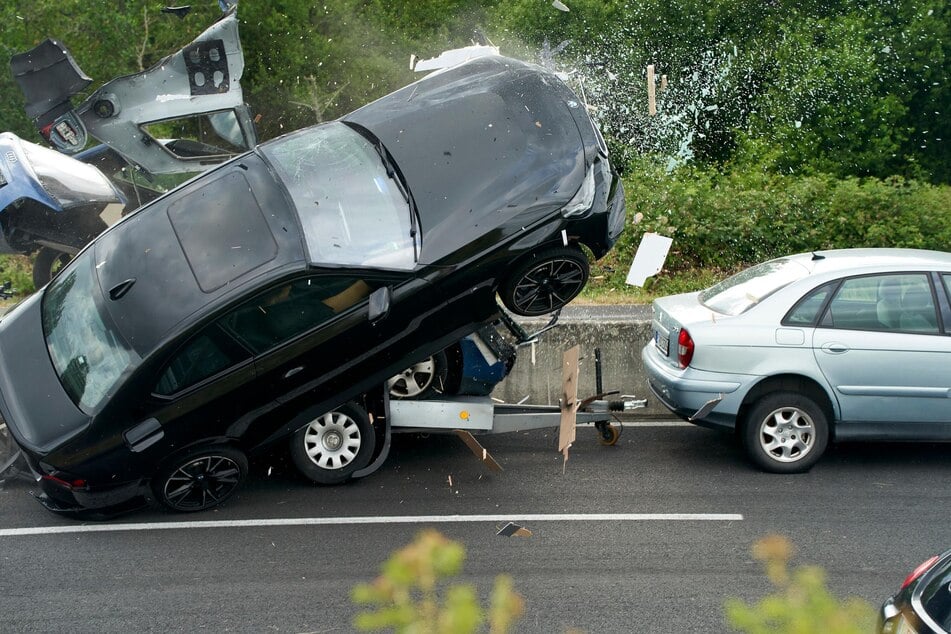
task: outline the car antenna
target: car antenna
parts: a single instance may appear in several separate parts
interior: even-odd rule
[[[814,261],[821,260],[825,259],[825,256],[820,254],[816,252],[812,252],[812,258],[810,258]]]

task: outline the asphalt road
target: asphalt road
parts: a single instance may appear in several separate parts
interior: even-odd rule
[[[796,476],[767,475],[751,469],[728,436],[682,424],[669,426],[626,426],[617,447],[600,447],[590,427],[581,429],[566,466],[555,449],[555,429],[481,438],[505,471],[490,474],[454,436],[400,437],[381,472],[346,486],[319,489],[299,479],[276,457],[254,463],[250,480],[222,510],[175,516],[148,509],[105,523],[85,524],[54,517],[29,498],[29,482],[7,482],[0,490],[0,632],[121,632],[166,631],[351,632],[350,588],[374,577],[391,550],[408,543],[421,528],[431,525],[466,545],[468,555],[462,580],[475,584],[485,598],[496,573],[510,573],[527,606],[517,632],[726,632],[721,610],[725,598],[759,599],[769,586],[749,546],[769,532],[790,536],[798,550],[793,563],[824,565],[834,594],[862,597],[877,607],[920,561],[951,546],[951,465],[948,445],[846,445],[834,447],[810,473]],[[509,520],[531,529],[532,537],[502,537],[495,534]],[[272,520],[270,525],[246,526],[245,520]],[[10,530],[40,528],[27,535]],[[183,521],[176,529],[161,526]]]

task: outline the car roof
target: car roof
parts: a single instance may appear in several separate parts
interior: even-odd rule
[[[797,254],[782,258],[799,262],[811,270],[812,274],[836,274],[845,271],[856,274],[866,270],[870,273],[895,268],[914,270],[945,269],[951,271],[951,253],[927,250],[895,248],[854,248],[852,249],[824,250]]]
[[[93,244],[99,284],[112,320],[139,355],[146,357],[163,340],[236,296],[257,288],[275,276],[306,266],[300,232],[287,202],[260,157],[250,153],[209,172],[137,211],[99,236]],[[116,292],[127,285],[128,291]]]

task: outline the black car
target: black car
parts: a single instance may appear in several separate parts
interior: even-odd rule
[[[881,609],[879,628],[880,634],[948,634],[951,630],[951,549],[940,556],[933,556],[918,566],[904,581],[899,592],[893,597],[886,600]]]
[[[208,172],[144,206],[103,233],[43,288],[0,320],[0,412],[43,487],[41,499],[50,510],[109,509],[149,496],[175,511],[201,510],[224,500],[247,473],[247,455],[293,436],[292,453],[298,466],[316,482],[342,482],[366,466],[374,450],[381,411],[377,394],[390,378],[498,318],[497,295],[510,310],[523,315],[547,314],[571,300],[587,281],[588,261],[581,244],[599,258],[614,244],[624,225],[624,193],[610,166],[604,143],[578,98],[559,78],[539,67],[495,55],[432,74],[339,120],[275,139]]]

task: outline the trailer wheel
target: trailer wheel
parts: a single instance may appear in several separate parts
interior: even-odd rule
[[[303,475],[318,484],[326,485],[343,483],[351,478],[353,473],[368,465],[375,449],[376,437],[366,410],[353,402],[348,402],[333,410],[317,417],[291,436],[291,455],[295,465]]]
[[[606,446],[611,446],[615,445],[620,437],[620,426],[608,424],[599,430],[599,444]]]
[[[47,284],[57,272],[71,260],[72,256],[64,252],[49,247],[45,247],[40,248],[34,260],[32,273],[33,277],[34,287],[38,290]]]

